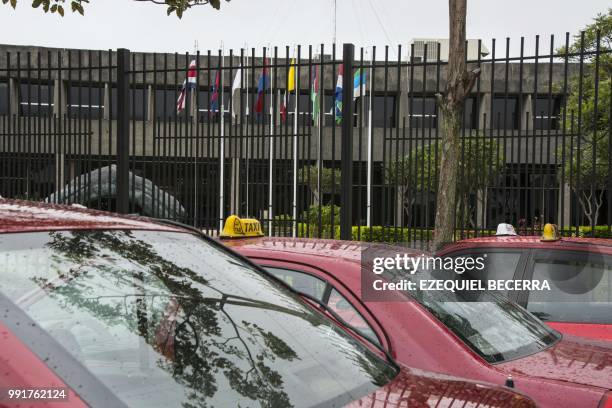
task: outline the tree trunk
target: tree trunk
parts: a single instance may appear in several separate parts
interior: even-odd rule
[[[447,83],[443,94],[436,94],[439,107],[442,113],[442,134],[439,178],[438,183],[434,240],[432,249],[436,251],[454,240],[455,218],[457,198],[457,183],[459,163],[459,142],[462,120],[462,114],[465,100],[480,71],[479,67],[471,72],[467,72],[466,65],[466,0],[449,0],[449,57]]]

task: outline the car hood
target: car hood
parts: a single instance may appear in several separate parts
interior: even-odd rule
[[[606,389],[612,389],[612,343],[608,342],[584,339],[569,335],[564,335],[562,339],[552,346],[545,350],[529,356],[498,365],[510,373],[522,374],[530,376],[563,381],[592,386],[600,387]]]
[[[352,408],[368,406],[369,407],[415,407],[432,406],[449,408],[471,406],[527,408],[536,407],[535,403],[529,398],[505,387],[478,383],[449,376],[431,373],[401,366],[401,371],[394,380],[372,393],[345,406]]]

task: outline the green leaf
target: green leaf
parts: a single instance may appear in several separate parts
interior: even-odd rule
[[[43,0],[43,9],[46,14],[49,11],[50,1],[48,0]]]
[[[168,16],[173,12],[175,11],[176,7],[172,6],[169,6],[167,10],[167,14]]]
[[[55,13],[57,10],[58,6],[59,5],[55,4],[53,6],[52,4],[50,11],[52,12],[50,13]]]
[[[17,1],[18,0],[10,0],[10,3],[13,9],[16,9]]]
[[[42,4],[42,0],[35,0],[32,2],[32,6],[33,8],[37,8]]]
[[[218,10],[220,9],[220,0],[210,0],[210,5],[214,8]]]
[[[63,6],[59,5],[57,9],[58,12],[63,18],[64,14],[64,10]]]

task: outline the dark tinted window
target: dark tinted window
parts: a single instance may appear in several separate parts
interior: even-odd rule
[[[9,110],[10,98],[9,96],[8,85],[7,83],[1,83],[0,81],[0,115],[4,115],[8,114]]]
[[[493,98],[493,104],[491,112],[491,118],[487,118],[493,129],[518,129],[520,121],[520,114],[518,110],[518,98],[509,96],[507,98],[503,97],[497,97]]]
[[[395,371],[361,344],[274,281],[234,256],[190,234],[152,231],[94,231],[0,234],[0,295],[6,296],[57,341],[85,367],[129,406],[147,407],[254,406],[277,407],[311,405],[340,406],[369,393],[394,377]]]
[[[561,103],[561,99],[558,97],[551,96],[551,98],[545,97],[540,97],[533,99],[533,110],[534,128],[540,130],[547,130],[549,129],[554,130],[558,129]]]
[[[20,110],[22,115],[41,116],[49,116],[53,115],[53,104],[54,86],[48,83],[32,84],[22,84],[20,86]]]
[[[374,127],[392,127],[396,126],[396,97],[393,95],[373,95],[372,125]]]
[[[129,101],[130,119],[135,120],[142,120],[147,118],[147,102],[148,90],[145,88],[129,88]],[[113,118],[117,119],[117,88],[112,88],[112,105],[111,109]]]
[[[68,95],[68,113],[70,117],[93,118],[99,118],[103,117],[104,105],[104,88],[96,86],[89,87],[85,86],[71,86]]]
[[[478,129],[478,108],[477,99],[474,97],[468,97],[465,102],[464,111],[464,128],[469,129]]]
[[[414,95],[416,96],[409,97],[410,107],[410,127],[417,128],[423,127],[428,128],[437,128],[437,119],[436,102],[434,97],[423,97]]]
[[[612,324],[612,258],[594,254],[575,255],[571,257],[560,257],[558,251],[552,251],[551,255],[537,257],[534,264],[533,279],[538,280],[548,280],[551,291],[533,291],[529,293],[528,309],[541,319],[545,321],[568,322],[603,323]]]

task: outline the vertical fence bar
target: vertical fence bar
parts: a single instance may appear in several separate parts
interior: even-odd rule
[[[351,240],[352,227],[352,207],[351,202],[353,161],[353,73],[354,44],[343,44],[343,66],[344,70],[343,83],[343,115],[344,119],[342,122],[341,133],[341,203],[340,226],[340,238],[343,240]]]
[[[117,140],[116,144],[117,162],[117,213],[129,213],[129,126],[130,122],[129,111],[129,76],[130,51],[122,48],[117,50]]]

